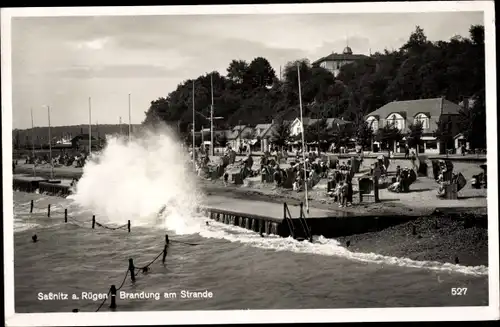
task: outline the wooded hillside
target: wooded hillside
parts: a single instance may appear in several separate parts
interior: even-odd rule
[[[278,79],[274,70],[266,58],[258,57],[249,62],[232,60],[227,69],[227,77],[215,72],[194,78],[195,109],[206,116],[210,116],[211,92],[211,76],[213,80],[215,116],[225,117],[224,121],[215,123],[231,126],[241,122],[245,124],[270,123],[272,119],[293,119],[298,116],[298,103],[297,61],[300,68],[304,115],[313,118],[336,117],[360,123],[364,115],[391,101],[443,97],[458,104],[464,98],[473,96],[477,99],[475,107],[463,112],[463,132],[472,138],[478,133],[485,133],[486,128],[485,107],[485,80],[484,27],[476,24],[470,28],[468,37],[457,36],[447,41],[430,42],[418,25],[405,44],[399,50],[376,53],[357,63],[344,66],[336,79],[329,71],[319,67],[313,67],[307,59],[300,59],[285,66],[282,80]],[[193,79],[183,82],[172,92],[165,97],[152,101],[143,123],[153,123],[159,121],[179,122],[179,131],[186,133],[192,120]],[[206,119],[196,116],[196,130],[209,123]],[[475,143],[485,143],[485,139]]]

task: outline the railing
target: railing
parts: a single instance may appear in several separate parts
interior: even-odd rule
[[[291,215],[287,204],[285,202],[284,204],[284,219],[287,223],[288,229],[289,227],[290,234],[294,239],[296,238],[295,231],[295,227],[291,218]]]
[[[311,230],[306,221],[305,216],[303,205],[302,201],[300,204],[300,214],[299,219],[305,232],[306,236],[311,243],[313,242]]]
[[[300,212],[299,217],[298,219],[300,223],[300,227],[302,227],[302,233],[303,237],[311,242],[312,242],[312,236],[311,231],[305,219],[304,209],[303,208],[303,203],[300,203]],[[284,219],[287,223],[287,225],[290,231],[290,235],[295,239],[298,239],[299,237],[297,234],[297,230],[293,222],[293,218],[290,212],[288,205],[284,202]]]
[[[168,235],[165,235],[165,243],[161,252],[159,252],[157,256],[148,263],[140,267],[136,267],[132,258],[129,258],[128,265],[124,278],[118,288],[113,283],[111,286],[106,296],[96,310],[97,313],[110,297],[110,309],[114,310],[117,306],[116,301],[116,293],[124,286],[127,276],[130,274],[131,282],[134,283],[139,273],[147,274],[150,270],[150,266],[162,256],[162,263],[165,267],[166,258],[169,245],[172,242],[193,246],[200,245],[197,243],[192,243],[175,240],[170,242]],[[129,234],[131,231],[131,225],[130,220],[124,225],[114,227],[105,225],[96,221],[94,214],[91,221],[92,230],[97,226],[110,230],[118,230],[127,227]],[[64,211],[64,219],[65,223],[69,223],[84,228],[89,228],[81,222],[72,217],[68,216],[68,210],[67,207]],[[45,208],[36,208],[35,206],[34,200],[31,200],[30,207],[30,212],[31,214],[37,209],[45,210]],[[47,217],[51,217],[51,203],[46,206]],[[32,237],[33,242],[35,243],[39,241],[35,233]],[[73,309],[73,312],[78,312],[78,309]],[[37,213],[41,213],[39,210]]]

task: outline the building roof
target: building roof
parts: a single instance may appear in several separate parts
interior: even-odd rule
[[[237,125],[235,126],[234,126],[230,133],[227,136],[228,139],[232,140],[237,139],[244,130],[248,128],[247,127],[246,125]]]
[[[256,135],[259,137],[264,138],[269,136],[271,128],[273,125],[273,123],[269,123],[267,124],[257,124],[255,128],[257,131],[257,129],[261,129],[262,130],[260,134]]]
[[[326,118],[326,122],[328,127],[331,128],[335,126],[341,125],[345,125],[351,123],[350,121],[342,120],[344,119],[334,118]],[[316,119],[307,117],[303,117],[303,122],[304,126],[308,126],[312,125],[321,120],[322,119]]]
[[[441,97],[441,98],[424,99],[403,101],[393,101],[370,113],[365,116],[366,119],[370,116],[374,116],[380,119],[385,119],[392,113],[397,113],[406,118],[405,130],[412,123],[415,116],[420,113],[423,113],[429,116],[429,125],[430,129],[434,129],[441,115],[458,115],[461,109],[459,105],[452,102]]]
[[[321,62],[330,61],[354,61],[363,59],[368,57],[365,55],[360,54],[344,53],[340,54],[336,53],[332,53],[329,55],[321,58],[312,63],[314,64],[312,65],[320,64]]]

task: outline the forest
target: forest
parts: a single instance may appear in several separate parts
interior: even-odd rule
[[[418,25],[400,49],[375,53],[356,63],[343,66],[337,77],[325,69],[311,65],[308,59],[299,59],[286,65],[280,80],[268,60],[260,56],[249,62],[234,59],[229,65],[225,77],[216,71],[183,82],[172,92],[166,96],[152,101],[143,123],[149,124],[161,121],[176,125],[180,133],[185,134],[191,127],[194,83],[194,107],[204,116],[210,116],[211,96],[211,79],[213,84],[214,116],[224,116],[224,121],[215,121],[217,128],[225,128],[239,124],[254,124],[296,119],[299,110],[297,67],[300,67],[302,99],[305,117],[316,118],[335,117],[355,122],[358,134],[364,134],[363,116],[392,101],[443,97],[457,104],[464,99],[472,97],[476,100],[474,105],[461,113],[461,131],[469,138],[473,147],[485,147],[486,137],[484,26],[480,25],[471,25],[468,37],[456,36],[447,41],[430,42],[422,29]],[[196,130],[209,124],[207,120],[198,116],[196,120]],[[446,135],[445,131],[438,128],[437,134]]]

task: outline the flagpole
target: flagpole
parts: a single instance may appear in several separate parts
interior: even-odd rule
[[[51,133],[50,114],[50,106],[47,106],[48,114],[48,125],[49,143],[49,157],[51,164],[51,179],[53,179],[54,178],[53,173],[54,175],[53,166],[52,154],[51,137]]]
[[[34,177],[36,177],[35,154],[34,136],[34,125],[33,114],[33,110],[31,107],[31,122],[32,128],[31,133],[32,145],[33,167],[33,171]]]
[[[193,79],[192,88],[192,117],[193,121],[192,132],[192,151],[193,165],[194,169],[196,169],[195,154],[195,92],[195,82]]]
[[[88,98],[89,112],[89,157],[91,154],[91,147],[92,143],[91,140],[91,132],[92,134],[91,125],[91,97]]]
[[[211,111],[210,116],[211,132],[210,155],[213,156],[214,156],[214,139],[213,120],[214,105],[213,88],[213,74],[211,74]]]
[[[129,134],[128,139],[130,143],[131,137],[131,95],[129,92],[128,97],[128,106],[129,122]]]
[[[300,70],[300,63],[297,63],[298,75],[297,74],[298,80],[299,99],[300,113],[300,117],[302,128],[301,127],[302,141],[302,150],[304,166],[304,176],[305,196],[306,212],[309,213],[308,193],[307,180],[307,169],[306,162],[305,149],[304,130],[305,130],[303,122],[303,115],[302,100],[301,91]]]

